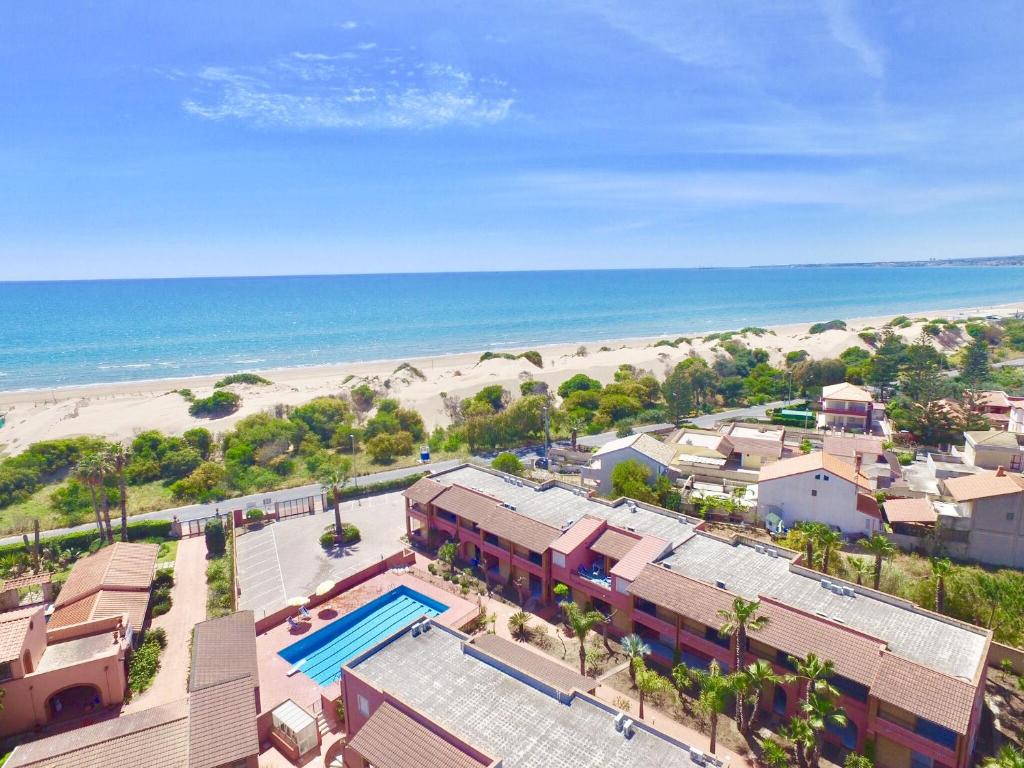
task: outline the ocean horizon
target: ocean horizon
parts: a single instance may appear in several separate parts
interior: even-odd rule
[[[1024,300],[1024,267],[817,265],[771,267],[434,273],[190,278],[0,283],[0,390],[35,389],[415,357],[581,341],[695,334],[721,330],[1009,303]]]

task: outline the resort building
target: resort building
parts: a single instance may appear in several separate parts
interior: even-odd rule
[[[1001,466],[1013,472],[1020,472],[1024,466],[1024,438],[1019,434],[993,429],[992,430],[964,432],[965,443],[962,453],[964,463],[980,468],[994,470]]]
[[[761,469],[758,482],[758,516],[776,529],[779,523],[789,528],[798,522],[822,522],[850,536],[870,536],[882,529],[881,513],[873,496],[874,482],[863,473],[859,461],[852,464],[822,451],[780,460]]]
[[[117,765],[144,765],[158,768],[256,768],[258,764],[257,712],[254,691],[257,687],[254,631],[251,611],[205,622],[203,631],[197,631],[193,640],[192,674],[189,692],[185,699],[68,731],[16,747],[5,764],[7,768],[105,768]],[[246,621],[253,635],[251,646],[246,641],[234,647],[235,660],[229,661],[220,643],[225,639],[237,640],[240,636],[236,628]],[[225,663],[216,668],[206,658],[217,659]],[[9,697],[5,703],[5,718],[10,702]]]
[[[424,621],[402,631],[346,664],[341,684],[350,736],[344,755],[345,768],[366,768],[370,766],[442,766],[453,768],[568,766],[583,768],[652,768],[662,766],[721,768],[722,762],[614,709],[591,695],[597,682],[504,639],[486,635],[473,640],[434,621]]]
[[[154,544],[116,542],[76,562],[55,603],[55,610],[49,620],[49,629],[53,629],[114,616],[125,616],[128,633],[138,632],[144,624],[149,603],[150,593],[159,546]]]
[[[724,427],[721,432],[730,445],[732,454],[738,458],[740,467],[744,469],[758,470],[763,466],[783,457],[785,437],[785,428],[732,423]]]
[[[651,479],[667,473],[676,453],[674,447],[645,433],[639,433],[608,442],[597,450],[589,466],[583,469],[581,473],[583,477],[595,482],[600,493],[605,494],[610,493],[612,489],[611,473],[619,463],[629,460],[637,461],[649,469]]]
[[[860,387],[846,382],[823,387],[820,402],[820,413],[818,419],[818,426],[837,431],[850,431],[870,433],[872,429],[874,404],[874,399],[871,393]]]
[[[850,716],[850,725],[826,731],[827,742],[862,751],[866,739],[875,741],[878,764],[896,768],[926,765],[965,768],[969,763],[981,716],[990,633],[870,589],[829,578],[802,566],[799,554],[736,537],[728,540],[706,533],[704,522],[627,500],[610,502],[578,494],[578,490],[552,481],[539,485],[474,466],[464,466],[420,480],[406,492],[407,522],[414,542],[459,541],[461,554],[514,574],[528,563],[536,570],[538,603],[551,603],[553,582],[568,584],[574,601],[614,612],[611,633],[639,632],[651,646],[653,661],[669,667],[676,659],[705,668],[713,658],[729,669],[736,649],[718,633],[724,623],[717,610],[729,610],[735,597],[760,601],[769,626],[750,637],[744,660],[766,659],[781,673],[790,670],[789,658],[814,653],[835,663],[841,705]],[[400,679],[411,673],[415,678],[448,668],[410,648],[419,638],[402,636],[383,656],[352,664],[355,678],[408,704],[405,714],[424,713],[432,722],[446,686],[422,683]],[[799,474],[810,474],[809,487],[847,485],[846,498],[865,494],[866,482],[848,463],[819,456],[797,457],[807,464]],[[780,685],[762,700],[764,709],[788,716],[798,712],[801,684]],[[443,724],[488,758],[507,759],[507,755],[473,732],[460,731],[461,719],[442,719]],[[385,697],[350,690],[346,671],[346,704],[368,720]],[[454,672],[459,692],[445,700],[458,699],[475,688]],[[527,537],[535,559],[520,556]],[[454,657],[460,645],[432,651]],[[783,482],[784,473],[764,486]],[[503,719],[516,708],[502,707]],[[388,654],[406,653],[410,662]],[[761,471],[786,464],[784,459]]]
[[[1000,468],[993,472],[984,472],[961,477],[950,478],[943,481],[945,491],[955,504],[959,518],[951,528],[966,530],[966,546],[954,551],[958,556],[986,564],[1024,568],[1024,477]]]

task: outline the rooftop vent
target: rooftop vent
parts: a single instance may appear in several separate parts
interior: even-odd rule
[[[617,732],[622,732],[625,720],[627,719],[625,713],[619,712],[614,719],[614,727]]]
[[[828,616],[825,612],[820,610],[815,610],[815,614],[823,618],[828,618]]]
[[[841,588],[844,596],[852,597],[855,595],[855,591],[853,587],[845,586]]]
[[[699,765],[703,765],[705,763],[706,757],[705,753],[698,749],[691,746],[690,751],[690,758],[692,762]]]
[[[820,581],[821,587],[826,589],[830,589],[831,585],[831,581],[828,579],[822,578]]]
[[[623,723],[622,732],[624,737],[628,739],[632,737],[634,733],[634,721],[627,718]]]
[[[765,546],[761,544],[757,544],[754,548],[756,552],[760,554],[764,554],[766,550]]]
[[[778,556],[778,554],[776,550],[771,548],[766,548],[766,554],[770,557],[774,558]]]
[[[666,569],[672,569],[672,566],[670,562],[664,562],[663,565]]]
[[[843,587],[838,584],[831,584],[831,590],[834,594],[841,595],[843,594]]]
[[[724,581],[720,580],[716,580],[715,585],[719,588],[724,589],[726,588],[726,584]]]

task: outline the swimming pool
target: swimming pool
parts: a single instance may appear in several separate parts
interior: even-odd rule
[[[293,665],[303,662],[299,670],[319,685],[325,686],[340,678],[342,665],[421,616],[436,616],[446,611],[448,606],[425,596],[411,588],[401,585],[346,615],[341,617],[309,636],[281,650],[279,655]]]

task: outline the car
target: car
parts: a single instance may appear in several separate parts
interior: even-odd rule
[[[548,459],[544,457],[538,457],[534,462],[534,468],[539,469],[548,469],[549,465]]]

